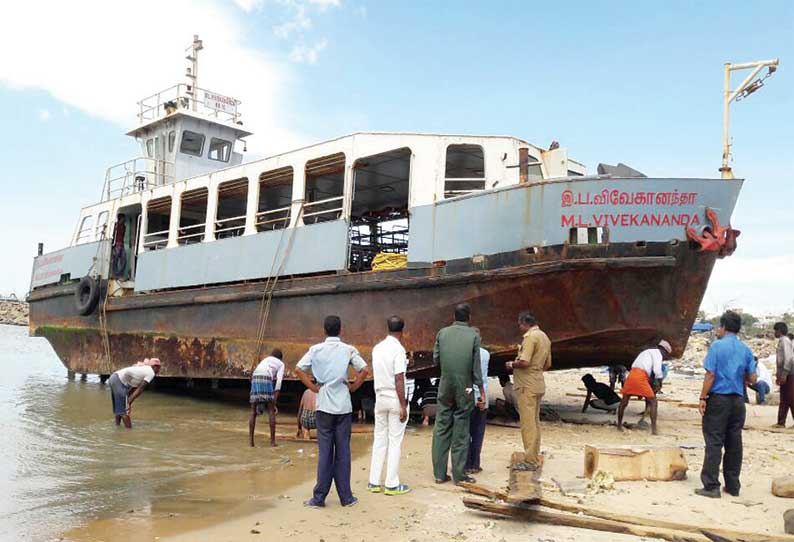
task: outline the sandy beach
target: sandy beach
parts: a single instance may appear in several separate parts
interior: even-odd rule
[[[276,452],[265,447],[264,434],[259,433],[257,454],[278,454],[270,473],[228,473],[198,480],[193,490],[202,496],[203,516],[199,520],[186,504],[168,515],[161,510],[155,519],[143,512],[87,525],[66,538],[78,540],[110,540],[112,532],[136,533],[132,539],[178,542],[215,542],[281,539],[339,541],[364,541],[383,536],[404,541],[438,540],[555,541],[587,539],[592,541],[641,540],[635,537],[504,519],[467,510],[460,501],[465,492],[449,483],[441,485],[434,484],[429,456],[433,428],[410,426],[404,442],[401,478],[414,488],[408,496],[392,497],[366,492],[371,434],[354,434],[353,488],[360,501],[354,508],[342,508],[332,490],[324,510],[308,509],[301,504],[310,496],[316,459],[313,443],[282,442]],[[660,435],[654,437],[647,430],[628,430],[622,434],[608,424],[614,416],[599,412],[579,413],[582,402],[579,379],[583,371],[565,371],[547,375],[548,391],[545,402],[566,420],[578,423],[543,422],[543,447],[547,458],[542,476],[544,496],[614,512],[689,523],[705,527],[719,527],[763,533],[783,533],[782,514],[792,503],[769,493],[772,477],[787,473],[794,451],[789,447],[794,430],[771,430],[777,408],[773,406],[748,405],[741,496],[715,500],[694,496],[693,489],[700,487],[699,474],[703,453],[698,410],[687,407],[697,396],[700,380],[673,378],[666,384],[660,410]],[[567,485],[583,481],[583,448],[585,444],[606,445],[658,444],[683,446],[690,469],[686,480],[669,482],[616,482],[612,488],[574,496],[562,496],[555,481]],[[521,448],[518,429],[488,425],[483,453],[483,471],[477,478],[480,483],[496,488],[506,486],[510,453]],[[627,422],[636,422],[643,404],[633,402],[627,414]]]

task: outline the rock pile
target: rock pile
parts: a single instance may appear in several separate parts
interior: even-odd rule
[[[19,325],[25,326],[28,325],[28,321],[29,307],[27,303],[19,301],[0,301],[0,324]]]
[[[709,333],[697,333],[691,335],[682,358],[671,360],[671,370],[679,374],[690,375],[700,375],[704,373],[702,365],[711,342],[717,338]],[[741,337],[742,339],[759,359],[764,359],[775,354],[777,343],[773,336],[762,336]],[[774,371],[768,362],[766,366]]]

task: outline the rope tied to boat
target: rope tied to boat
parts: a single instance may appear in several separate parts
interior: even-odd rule
[[[297,223],[301,220],[304,208],[304,203],[302,200],[295,219],[295,225],[291,229],[288,224],[282,231],[265,285],[262,298],[260,304],[260,309],[257,335],[252,368],[262,359],[263,354],[262,349],[264,341],[272,303],[272,297],[279,279],[283,272],[290,256],[296,233],[298,229]],[[290,235],[279,266],[276,269],[276,265],[287,230],[291,230]]]

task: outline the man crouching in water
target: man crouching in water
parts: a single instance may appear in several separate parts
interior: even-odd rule
[[[134,401],[143,393],[147,386],[161,370],[161,361],[157,358],[147,359],[133,366],[118,370],[111,375],[108,381],[110,388],[115,423],[118,427],[122,421],[127,429],[132,429],[131,416],[131,407]]]

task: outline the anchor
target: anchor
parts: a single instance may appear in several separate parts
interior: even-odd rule
[[[721,226],[718,218],[713,209],[706,207],[705,212],[706,216],[713,226],[706,226],[701,236],[690,226],[686,226],[686,234],[689,239],[696,242],[700,245],[699,252],[718,252],[718,256],[721,258],[732,255],[737,247],[737,238],[741,232],[732,228],[729,222],[726,226]]]

